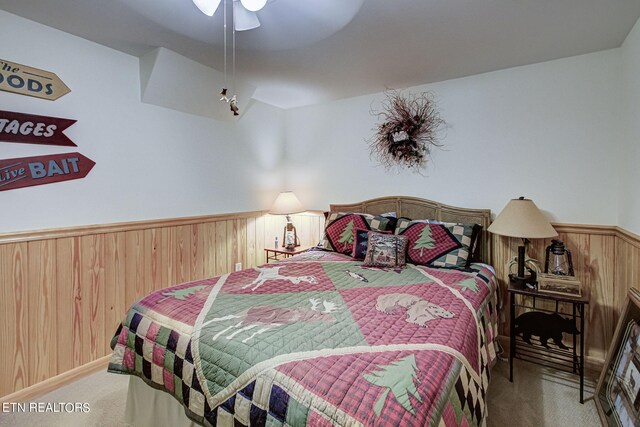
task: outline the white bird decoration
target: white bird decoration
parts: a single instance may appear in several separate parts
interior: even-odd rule
[[[358,280],[365,282],[368,282],[368,279],[365,277],[357,273],[353,272],[352,272],[349,270],[345,270],[345,274],[346,273],[351,277]]]

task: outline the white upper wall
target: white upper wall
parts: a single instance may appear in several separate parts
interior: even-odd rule
[[[282,187],[283,114],[280,109],[255,102],[238,122],[224,122],[141,103],[138,58],[108,48],[5,12],[0,11],[0,25],[3,35],[0,39],[0,51],[3,59],[55,72],[73,91],[55,102],[0,91],[0,109],[79,120],[65,132],[78,146],[72,148],[0,142],[0,159],[79,151],[97,164],[85,179],[0,192],[0,233],[14,231],[244,211],[268,208]]]
[[[620,197],[619,226],[640,235],[640,107],[640,19],[623,44],[622,50],[626,103],[628,126],[628,135],[626,139],[627,144],[623,148],[624,166],[621,170],[620,185]]]
[[[510,198],[522,195],[533,198],[552,220],[569,223],[617,224],[640,234],[640,193],[637,187],[640,131],[640,31],[638,23],[622,48],[411,88],[412,92],[431,90],[438,96],[440,112],[449,126],[442,140],[444,148],[435,150],[423,176],[410,172],[386,172],[369,158],[368,140],[378,119],[370,114],[370,108],[379,109],[382,93],[287,111],[255,102],[238,122],[224,122],[140,103],[139,59],[77,37],[0,11],[0,25],[8,36],[0,39],[1,58],[57,73],[73,91],[55,102],[0,92],[0,109],[79,120],[65,132],[79,147],[54,147],[0,142],[0,159],[78,151],[98,163],[86,179],[0,192],[0,232],[267,209],[279,190],[293,189],[308,209],[326,209],[329,203],[349,202],[385,195],[405,194],[428,198],[459,206],[487,207],[498,213]]]
[[[384,195],[412,195],[463,207],[490,208],[496,215],[511,198],[522,196],[530,197],[552,220],[567,223],[616,224],[618,220],[618,174],[623,138],[622,68],[620,48],[606,51],[411,88],[411,92],[431,91],[437,96],[440,113],[449,125],[441,141],[445,147],[435,150],[423,176],[410,172],[387,172],[370,159],[367,141],[379,120],[370,114],[370,109],[378,110],[384,97],[382,93],[286,111],[286,163],[289,167],[286,182],[308,209],[327,209],[330,203],[354,202]]]

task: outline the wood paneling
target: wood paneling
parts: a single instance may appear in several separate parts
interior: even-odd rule
[[[263,212],[246,213],[27,232],[0,235],[0,397],[11,395],[39,383],[49,384],[52,378],[101,359],[110,353],[109,341],[129,306],[138,299],[155,290],[190,280],[195,280],[231,272],[237,263],[242,263],[244,269],[265,263],[264,248],[272,246],[276,235],[280,240],[286,221],[284,217],[267,215]],[[316,245],[322,232],[323,219],[321,214],[309,213],[293,216],[304,246]]]
[[[585,341],[587,361],[594,365],[602,364],[604,360],[629,288],[640,287],[640,237],[616,227],[585,225],[553,224],[560,237],[572,252],[575,272],[577,276],[590,296],[590,303],[586,310]],[[492,235],[493,263],[501,283],[501,295],[503,299],[503,306],[507,306],[506,286],[508,275],[506,265],[516,253],[520,240]],[[552,239],[541,239],[532,242],[528,250],[528,255],[539,261],[542,269],[544,267],[545,249]],[[501,334],[507,336],[509,329],[508,320],[503,311],[501,318]],[[568,306],[560,309],[567,310]]]

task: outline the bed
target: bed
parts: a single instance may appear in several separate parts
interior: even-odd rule
[[[411,263],[431,249],[422,232],[414,242],[405,268],[380,268],[341,252],[338,240],[348,241],[347,227],[334,234],[334,246],[325,243],[325,250],[310,251],[282,261],[203,280],[185,283],[150,294],[133,305],[112,339],[113,352],[108,371],[131,375],[125,420],[135,426],[169,425],[174,426],[434,426],[486,425],[486,396],[491,367],[496,359],[494,341],[497,336],[497,283],[493,269],[488,264],[490,246],[485,234],[491,218],[489,209],[463,209],[413,197],[385,197],[348,205],[330,205],[331,213],[344,212],[327,218],[327,234],[345,218],[360,220],[364,229],[374,229],[382,213],[393,212],[407,223],[436,230],[450,225],[423,225],[449,223],[478,224],[465,267],[436,267]],[[409,239],[411,225],[400,232],[399,242]],[[422,222],[408,219],[430,219]]]

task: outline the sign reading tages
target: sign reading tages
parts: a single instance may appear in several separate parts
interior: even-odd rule
[[[77,179],[86,177],[96,163],[79,153],[74,152],[72,153],[9,159],[0,160],[0,191],[45,184]]]
[[[77,146],[62,132],[76,122],[75,120],[44,116],[26,114],[0,110],[0,141],[10,142],[40,144],[46,145]]]
[[[71,91],[58,76],[54,73],[0,59],[0,90],[51,100],[56,100]]]

